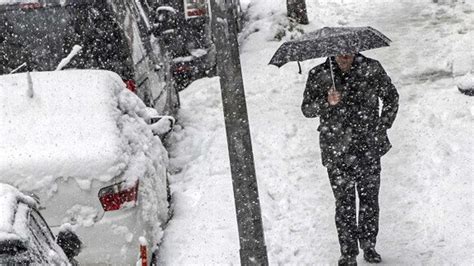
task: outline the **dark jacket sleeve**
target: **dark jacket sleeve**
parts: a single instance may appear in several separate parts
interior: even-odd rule
[[[326,93],[324,93],[320,83],[318,81],[318,70],[312,69],[309,74],[304,93],[303,98],[301,109],[305,117],[312,118],[320,116],[325,112],[328,107],[327,97]]]
[[[399,101],[399,95],[395,87],[392,83],[390,78],[385,71],[379,62],[377,62],[376,84],[378,97],[381,99],[383,104],[382,109],[379,125],[380,128],[385,129],[391,128],[396,116],[398,111]]]

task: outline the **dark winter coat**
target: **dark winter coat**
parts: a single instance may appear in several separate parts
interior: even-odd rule
[[[332,59],[336,89],[341,93],[341,102],[334,106],[330,106],[327,100],[328,92],[332,85],[330,70],[329,59],[324,63],[315,67],[310,71],[301,108],[304,115],[309,118],[320,117],[320,124],[318,128],[320,135],[320,143],[323,165],[333,164],[342,165],[340,164],[350,165],[358,158],[362,156],[376,159],[388,152],[391,147],[387,134],[387,129],[391,127],[397,114],[399,97],[395,87],[379,62],[359,54],[355,56],[351,70],[344,74],[338,67],[333,57]],[[383,103],[380,116],[379,107],[379,98]]]

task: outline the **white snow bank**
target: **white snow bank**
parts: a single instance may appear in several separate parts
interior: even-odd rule
[[[173,144],[170,150],[170,163],[176,173],[170,177],[171,190],[173,191],[174,215],[167,226],[163,243],[160,248],[159,260],[158,265],[222,265],[239,264],[239,242],[233,197],[232,182],[226,144],[226,139],[218,79],[214,78],[195,81],[192,86],[181,92],[183,109],[180,110],[179,123],[168,138]]]
[[[159,136],[163,136],[172,130],[173,127],[175,123],[175,118],[171,116],[162,116],[159,121],[151,125],[150,125],[153,132],[155,134]]]
[[[264,0],[260,1],[255,1],[244,3],[242,7],[246,14],[245,21],[246,25],[239,36],[239,42],[245,44],[244,40],[245,40],[253,35],[262,36],[267,41],[271,41],[277,38],[284,38],[287,33],[287,29],[289,22],[288,18],[286,16],[286,11],[285,1],[279,1],[277,2],[269,0]],[[258,46],[253,48],[259,48]],[[280,37],[275,36],[280,35]]]

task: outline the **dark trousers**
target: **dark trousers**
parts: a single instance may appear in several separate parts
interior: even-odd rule
[[[335,219],[341,251],[342,255],[356,256],[359,252],[357,240],[359,240],[361,249],[375,247],[378,232],[379,214],[379,207],[378,198],[380,183],[380,174],[381,168],[380,163],[380,159],[370,159],[361,157],[357,159],[349,166],[343,164],[338,166],[328,165],[328,173],[331,185],[336,201]],[[359,216],[357,222],[356,213],[356,190],[359,197]]]

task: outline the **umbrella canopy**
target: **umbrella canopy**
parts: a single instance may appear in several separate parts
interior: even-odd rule
[[[388,46],[391,40],[375,29],[371,27],[324,27],[324,28],[305,34],[296,40],[286,42],[282,44],[273,56],[269,64],[275,65],[279,67],[291,61],[302,61],[315,58],[338,55],[339,54],[356,54],[359,52],[376,48]]]

